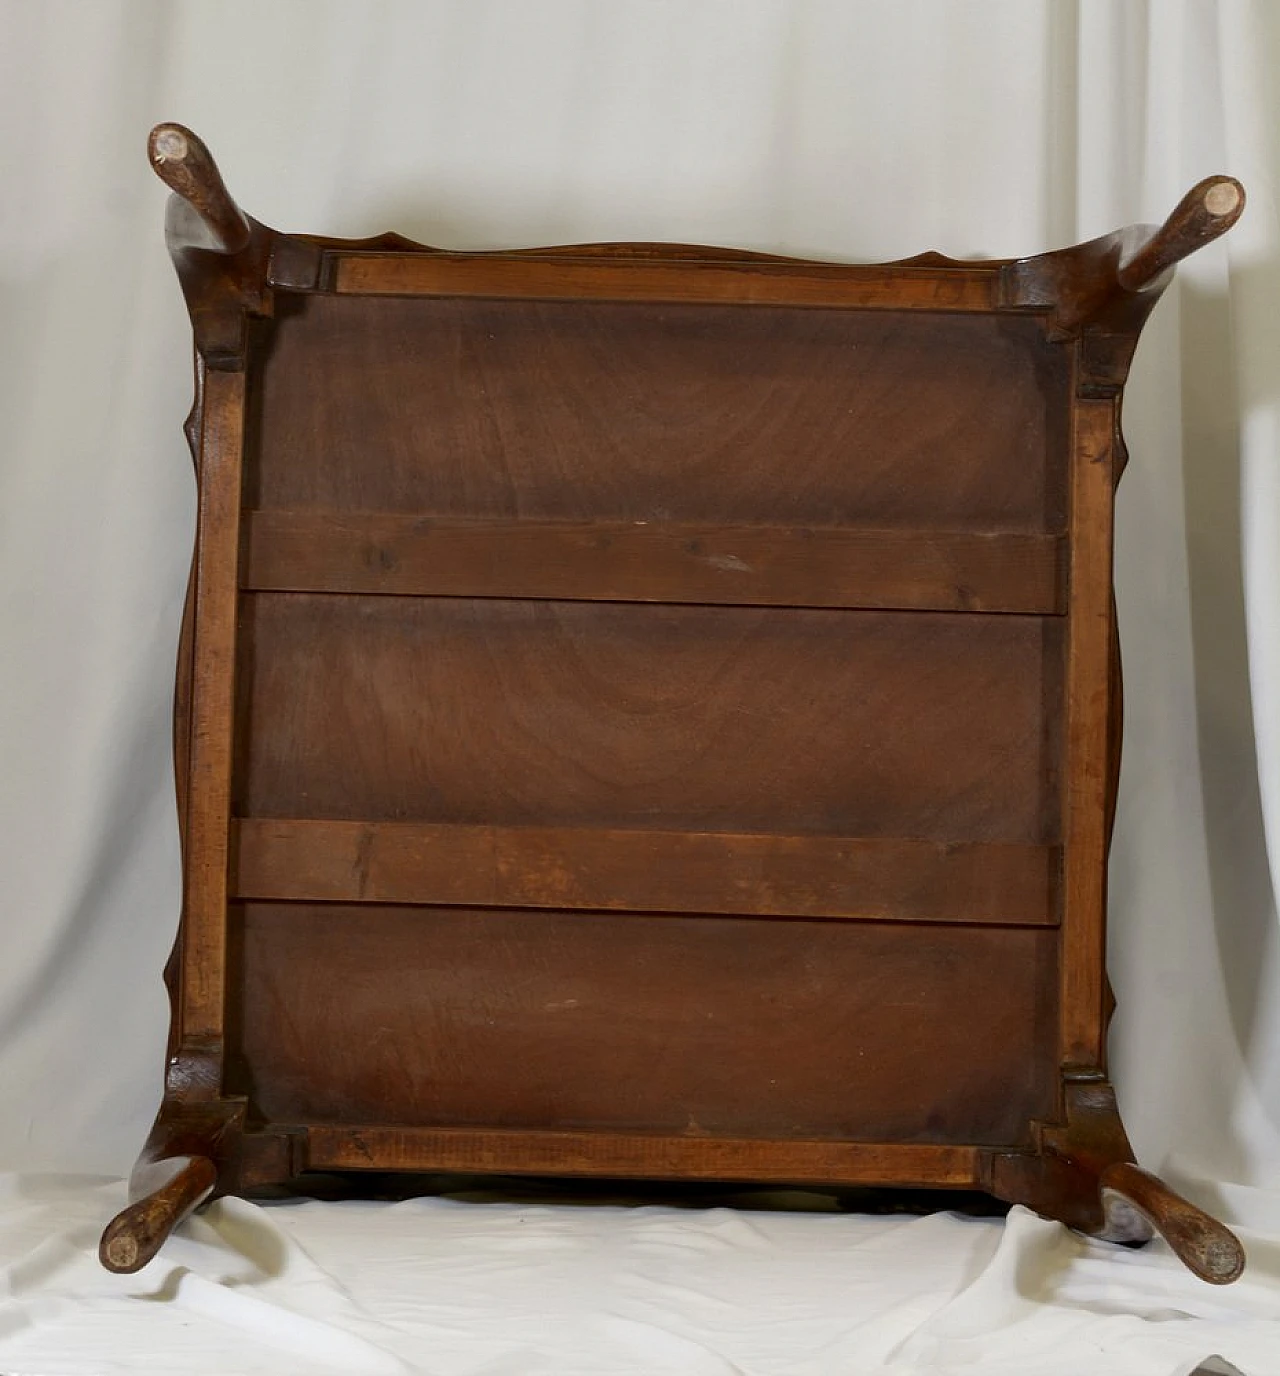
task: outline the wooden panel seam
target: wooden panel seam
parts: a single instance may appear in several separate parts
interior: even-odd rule
[[[1053,927],[1057,920],[1057,847],[1031,844],[718,833],[256,818],[236,823],[235,896],[245,899],[736,914]]]
[[[242,580],[246,590],[395,595],[545,599],[1061,614],[1065,538],[1053,534],[658,523],[439,519],[378,512],[259,510],[246,515]]]

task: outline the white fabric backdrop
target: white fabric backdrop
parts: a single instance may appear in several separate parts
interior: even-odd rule
[[[1275,187],[1280,127],[1280,6],[1260,0],[438,0],[354,4],[325,0],[0,0],[0,418],[0,740],[4,784],[0,815],[0,1165],[126,1172],[158,1099],[167,1009],[160,981],[179,902],[169,747],[172,662],[193,522],[193,481],[179,427],[190,400],[189,329],[160,235],[164,192],[146,167],[144,135],[156,120],[180,119],[205,137],[245,209],[278,228],[358,236],[390,228],[439,245],[477,248],[602,239],[670,239],[867,260],[938,248],[957,256],[1031,253],[1165,214],[1200,176],[1226,170],[1245,181],[1251,202],[1239,227],[1187,265],[1146,329],[1125,408],[1132,463],[1120,491],[1117,572],[1127,696],[1125,762],[1112,871],[1111,971],[1120,1001],[1111,1054],[1125,1119],[1144,1163],[1171,1173],[1280,1188],[1280,940],[1272,876],[1280,871],[1280,290]]]

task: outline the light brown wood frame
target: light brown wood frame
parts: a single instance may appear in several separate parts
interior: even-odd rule
[[[1124,464],[1119,400],[1139,333],[1178,260],[1231,227],[1245,204],[1237,181],[1213,176],[1193,188],[1167,220],[1026,260],[959,262],[935,254],[863,267],[681,245],[615,244],[477,254],[444,252],[394,237],[349,241],[277,233],[240,212],[199,139],[172,123],[152,131],[150,161],[171,190],[167,240],[194,323],[197,384],[188,430],[199,486],[198,533],[179,660],[174,747],[184,866],[183,920],[167,976],[174,1006],[163,1107],[100,1255],[110,1270],[137,1270],[187,1212],[214,1195],[292,1180],[309,1170],[456,1171],[982,1189],[1119,1242],[1162,1233],[1196,1274],[1219,1284],[1239,1275],[1244,1255],[1230,1232],[1134,1165],[1106,1075],[1106,871],[1121,744],[1120,669],[1112,590],[1113,490]],[[616,777],[534,798],[494,780],[506,767],[536,781],[535,750],[504,717],[453,766],[449,740],[432,738],[453,792],[424,804],[418,701],[457,679],[461,696],[533,693],[545,713],[569,695],[580,724],[596,707],[551,661],[584,645],[681,654],[691,676],[731,672],[707,657],[719,634],[767,648],[717,698],[688,691],[681,710],[725,702],[757,723],[742,737],[722,714],[697,721],[729,742],[705,768],[695,751],[671,787],[647,777],[628,813]],[[681,511],[655,510],[580,451],[635,422],[667,437]],[[776,736],[790,694],[827,703],[822,748]],[[763,479],[701,468],[718,413]],[[610,382],[631,349],[658,403]],[[350,753],[367,732],[386,737],[376,771]],[[939,715],[959,701],[970,716],[938,747]],[[785,481],[821,450],[821,484]],[[705,380],[713,421],[679,398]],[[591,431],[592,396],[612,386],[604,420]],[[832,359],[882,400],[858,401]],[[771,400],[742,428],[754,390]],[[509,659],[475,659],[501,640]]]

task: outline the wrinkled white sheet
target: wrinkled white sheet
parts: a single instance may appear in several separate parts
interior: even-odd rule
[[[96,1262],[97,1235],[125,1195],[116,1179],[25,1174],[0,1176],[0,1370],[7,1376],[112,1376],[117,1373],[265,1376],[342,1372],[349,1376],[602,1376],[681,1372],[686,1376],[862,1376],[866,1373],[978,1373],[982,1376],[1181,1376],[1215,1353],[1251,1376],[1280,1376],[1280,1196],[1223,1190],[1222,1209],[1239,1226],[1251,1260],[1244,1279],[1221,1289],[1199,1283],[1157,1242],[1138,1252],[1089,1241],[1019,1208],[1005,1222],[943,1213],[909,1219],[816,1211],[527,1202],[431,1197],[396,1203],[222,1200],[182,1227],[153,1262],[134,1277],[110,1276]]]

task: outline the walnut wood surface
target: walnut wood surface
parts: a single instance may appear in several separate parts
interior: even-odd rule
[[[1243,187],[1233,178],[1217,176],[1204,179],[1190,190],[1157,231],[1148,236],[1125,257],[1117,271],[1118,284],[1127,291],[1143,291],[1171,271],[1177,263],[1203,245],[1218,237],[1235,223],[1244,209],[1245,197]]]
[[[199,432],[201,498],[198,519],[194,576],[193,633],[199,659],[191,696],[188,802],[185,811],[183,953],[180,1017],[182,1037],[215,1038],[221,1036],[225,987],[225,939],[230,808],[233,689],[241,485],[240,449],[244,414],[244,380],[241,374],[210,372],[204,378]]]
[[[243,990],[236,1058],[252,1070],[253,1101],[271,1122],[617,1131],[712,1139],[887,1141],[996,1145],[1029,1141],[1030,1121],[1051,1112],[1054,1099],[1054,932],[1044,928],[984,928],[545,911],[539,913],[433,907],[363,907],[294,903],[249,903],[235,916]]]
[[[997,285],[994,278],[976,275],[943,277],[910,268],[875,267],[853,277],[836,266],[758,262],[729,267],[712,262],[647,262],[637,265],[600,259],[587,262],[452,254],[445,256],[365,255],[337,258],[334,267],[334,289],[345,294],[471,296],[579,301],[584,300],[702,303],[724,302],[941,311],[991,310]]]
[[[160,125],[148,155],[172,191],[167,238],[193,324],[198,392],[189,424],[201,501],[174,716],[185,908],[169,976],[174,1008],[164,1102],[125,1211],[103,1237],[105,1265],[140,1266],[203,1198],[319,1169],[445,1169],[983,1187],[1091,1232],[1133,1241],[1158,1228],[1198,1275],[1220,1283],[1237,1275],[1243,1254],[1228,1232],[1136,1167],[1106,1079],[1105,876],[1118,769],[1121,685],[1111,577],[1112,491],[1124,463],[1119,400],[1138,335],[1178,259],[1228,229],[1244,207],[1239,183],[1217,176],[1195,187],[1167,220],[1029,259],[965,263],[934,255],[863,267],[681,245],[590,245],[488,254],[447,253],[388,235],[358,242],[279,234],[242,213],[192,131]]]
[[[1054,925],[1059,854],[1048,846],[837,837],[561,828],[245,819],[236,826],[235,894],[239,897],[338,902],[457,904],[488,907],[608,908],[626,911],[821,917],[887,921]]]
[[[260,397],[246,478],[249,504],[272,512],[401,513],[417,518],[505,519],[650,524],[690,523],[896,530],[924,541],[934,534],[1059,533],[1065,525],[1070,352],[1046,340],[1040,322],[1018,316],[884,313],[792,309],[445,298],[351,298],[320,293],[292,299],[278,314],[255,374]]]
[[[1060,613],[1065,610],[1065,539],[1059,535],[1012,532],[949,532],[808,526],[795,527],[587,521],[466,520],[371,512],[348,516],[331,512],[258,510],[246,514],[242,586],[249,591],[344,592],[407,596],[448,596],[745,605]]]
[[[1061,960],[1062,1055],[1066,1065],[1101,1066],[1105,1058],[1103,1002],[1108,834],[1108,789],[1112,782],[1109,764],[1112,622],[1111,572],[1113,467],[1112,446],[1118,423],[1115,401],[1089,399],[1076,404],[1072,427],[1074,459],[1070,501],[1073,541],[1066,663],[1064,833],[1064,907],[1073,917],[1064,927]]]
[[[667,829],[1051,845],[1060,840],[1058,776],[1062,618],[513,601],[261,594],[242,601],[240,629],[241,677],[236,809],[241,817]]]
[[[1144,1233],[1159,1232],[1174,1251],[1197,1276],[1211,1284],[1227,1284],[1239,1278],[1246,1264],[1242,1245],[1228,1229],[1171,1190],[1156,1177],[1131,1163],[1118,1161],[1106,1167],[1099,1180],[1105,1219],[1102,1236],[1119,1240],[1141,1240]]]
[[[217,1177],[217,1169],[213,1161],[203,1156],[192,1157],[172,1156],[160,1163],[143,1196],[115,1217],[104,1232],[99,1249],[100,1260],[107,1269],[119,1273],[134,1273],[152,1260],[175,1227],[213,1193]]]
[[[203,142],[184,126],[170,123],[156,126],[149,135],[148,152],[152,165],[158,176],[176,193],[178,206],[192,211],[208,235],[208,248],[223,254],[236,255],[248,245],[252,233],[250,223],[229,195],[220,173]]]
[[[409,1171],[509,1172],[587,1177],[761,1181],[784,1178],[796,1184],[825,1184],[854,1180],[865,1186],[909,1185],[925,1179],[942,1188],[969,1188],[981,1184],[981,1153],[977,1148],[921,1144],[788,1141],[784,1144],[751,1139],[720,1138],[710,1141],[696,1137],[531,1131],[318,1126],[309,1131],[307,1162],[315,1170],[391,1169]]]
[[[105,1229],[99,1247],[100,1260],[109,1271],[134,1273],[151,1261],[174,1228],[215,1192],[218,1174],[217,1158],[223,1145],[239,1131],[243,1115],[243,1103],[232,1100],[184,1105],[166,1101],[129,1180],[129,1205]]]

